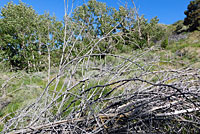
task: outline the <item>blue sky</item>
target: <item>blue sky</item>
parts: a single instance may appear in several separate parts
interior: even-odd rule
[[[156,16],[160,19],[160,23],[167,24],[171,24],[179,20],[183,20],[185,17],[184,12],[187,8],[188,3],[189,5],[190,0],[134,0],[138,9],[139,9],[139,13],[140,15],[144,14],[146,19],[150,19]],[[46,11],[50,13],[52,16],[53,12],[57,17],[60,20],[62,20],[64,13],[64,0],[23,0],[21,1],[25,3],[32,6],[36,11],[37,13],[42,14]],[[96,0],[101,2],[105,2],[108,6],[117,8],[118,10],[119,5],[122,5],[125,0],[119,0],[121,1],[115,0]],[[0,0],[0,7],[2,7],[10,1],[11,0]],[[80,4],[85,0],[75,0],[75,2],[74,6],[82,5]],[[131,0],[127,0],[129,6],[132,6]],[[19,0],[13,0],[14,3],[18,3]]]

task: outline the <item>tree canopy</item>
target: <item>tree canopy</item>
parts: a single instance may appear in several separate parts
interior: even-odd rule
[[[88,2],[78,7],[73,11],[72,16],[68,16],[63,22],[57,21],[55,16],[50,16],[48,12],[41,15],[37,14],[33,8],[20,1],[18,5],[11,2],[1,8],[0,19],[0,61],[6,61],[11,69],[24,69],[30,71],[43,70],[46,66],[48,57],[51,57],[51,60],[56,63],[62,54],[68,55],[68,49],[76,48],[70,51],[69,55],[74,56],[82,54],[92,47],[92,44],[95,44],[102,37],[101,41],[93,50],[97,53],[103,53],[124,51],[123,48],[127,48],[126,50],[148,47],[157,40],[162,39],[163,32],[163,28],[158,25],[159,18],[155,17],[149,21],[142,16],[140,18],[135,9],[121,6],[117,9],[107,6],[106,3],[99,2],[95,0],[89,0]],[[69,21],[65,27],[63,24]],[[67,48],[63,52],[62,48]]]
[[[189,30],[192,31],[196,30],[200,30],[200,0],[192,0],[188,6],[188,9],[184,12],[186,16],[186,18],[184,20],[184,25],[185,25],[189,26]]]
[[[12,2],[11,1],[1,9],[0,30],[0,40],[1,60],[7,60],[11,67],[11,68],[35,70],[40,69],[42,60],[44,57],[45,53],[47,53],[47,46],[51,45],[52,48],[55,43],[60,45],[61,39],[62,28],[63,26],[61,22],[56,21],[55,17],[51,17],[47,12],[43,15],[38,15],[32,7],[25,4],[21,2],[17,5]],[[44,67],[44,62],[43,65]]]

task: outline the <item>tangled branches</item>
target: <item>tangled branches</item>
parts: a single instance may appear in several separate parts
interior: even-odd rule
[[[62,66],[62,69],[58,75],[50,81],[43,93],[36,102],[18,112],[15,117],[9,120],[5,125],[4,132],[25,133],[45,133],[49,132],[62,133],[120,133],[127,132],[134,133],[144,132],[142,133],[157,132],[161,133],[168,132],[182,132],[190,130],[190,132],[195,133],[199,132],[199,111],[200,107],[199,100],[200,95],[199,91],[200,87],[200,77],[199,70],[196,70],[188,68],[178,70],[158,68],[157,63],[159,62],[159,58],[154,57],[154,59],[147,61],[145,57],[149,52],[149,50],[131,57],[126,57],[110,54],[105,54],[107,59],[104,59],[104,65],[102,62],[96,63],[94,57],[100,55],[96,54],[87,55],[76,58]],[[105,61],[112,57],[114,59],[109,62]],[[57,86],[62,82],[62,87]]]
[[[188,68],[173,69],[161,65],[161,61],[158,55],[156,55],[156,47],[140,51],[135,51],[128,55],[118,55],[111,53],[100,53],[96,51],[100,48],[100,43],[105,42],[110,38],[112,31],[117,28],[117,24],[111,31],[101,38],[93,39],[86,46],[78,48],[80,53],[76,52],[79,38],[73,38],[73,33],[79,29],[69,31],[69,37],[65,35],[63,50],[58,73],[54,76],[50,76],[50,66],[49,69],[49,82],[41,95],[35,102],[13,114],[16,115],[9,119],[4,125],[3,133],[70,133],[74,134],[79,133],[91,133],[93,134],[106,133],[180,133],[185,132],[198,133],[200,129],[200,120],[199,116],[200,102],[200,70]],[[79,28],[81,34],[85,31]],[[85,35],[81,37],[92,37]],[[66,47],[69,50],[66,52]]]

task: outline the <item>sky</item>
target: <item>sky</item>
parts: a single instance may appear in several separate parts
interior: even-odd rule
[[[177,21],[179,20],[183,20],[185,17],[184,12],[187,8],[188,3],[189,5],[190,0],[134,0],[135,3],[137,8],[140,15],[144,15],[146,19],[150,19],[158,15],[159,21],[160,19],[159,23],[166,24],[172,24]],[[34,11],[35,9],[38,14],[43,14],[45,11],[50,13],[52,16],[54,13],[58,20],[63,20],[64,12],[64,0],[21,0],[23,2],[33,7]],[[104,2],[110,7],[115,7],[117,10],[121,4],[122,6],[125,2],[125,0],[96,0],[100,2]],[[84,0],[75,0],[74,5],[74,7],[79,6],[81,5]],[[3,7],[8,2],[12,0],[0,0],[0,7]],[[128,6],[132,7],[133,5],[131,1],[132,0],[126,0],[128,5]],[[19,0],[13,0],[13,2],[17,4]],[[71,3],[69,1],[69,7],[71,7]],[[71,1],[73,0],[68,0]]]

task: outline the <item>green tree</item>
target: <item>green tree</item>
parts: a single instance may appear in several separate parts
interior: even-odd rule
[[[84,28],[83,32],[81,32],[81,35],[82,45],[86,46],[91,43],[89,42],[91,41],[95,42],[96,41],[100,38],[108,34],[109,32],[109,38],[105,38],[97,47],[96,45],[95,51],[100,52],[109,52],[111,47],[110,42],[112,42],[112,38],[111,35],[117,31],[114,29],[112,29],[116,26],[117,22],[114,17],[115,17],[116,9],[108,7],[105,3],[99,2],[95,0],[91,0],[86,4],[82,4],[84,5],[77,7],[73,13],[73,15],[72,20],[76,23],[82,25],[83,29]],[[76,33],[79,34],[80,32]],[[80,44],[79,47],[81,47]]]
[[[200,30],[200,0],[192,0],[188,6],[186,11],[184,12],[186,16],[186,18],[184,20],[184,25],[185,25],[189,26],[189,30],[192,31],[196,30]]]
[[[62,47],[64,41],[63,40],[64,35],[63,26],[62,22],[58,21],[57,21],[55,16],[51,17],[48,12],[43,15],[39,15],[37,19],[38,19],[36,27],[36,37],[35,44],[37,44],[38,48],[37,54],[38,52],[39,59],[36,61],[38,66],[41,66],[43,69],[44,67],[46,65],[41,63],[45,63],[46,58],[46,54],[47,55],[51,54],[52,59],[52,63],[58,63],[58,59],[60,58],[60,53],[57,53]]]
[[[55,17],[51,17],[50,15],[46,13],[43,15],[38,15],[33,8],[21,2],[17,5],[10,2],[1,9],[0,30],[0,39],[1,59],[6,60],[10,64],[11,68],[21,69],[25,69],[29,71],[39,70],[44,67],[45,67],[44,63],[44,57],[48,54],[48,50],[52,51],[58,49],[63,42],[62,37],[63,37],[62,33],[63,26],[61,22],[57,21]]]
[[[16,5],[11,2],[8,3],[8,4],[4,6],[1,10],[1,14],[0,15],[2,18],[0,22],[1,31],[1,35],[0,40],[2,44],[1,43],[1,48],[4,52],[3,57],[4,59],[8,60],[11,65],[11,66],[16,67],[20,69],[24,68],[28,66],[29,53],[31,49],[30,48],[36,49],[34,48],[38,46],[34,46],[33,42],[32,44],[31,42],[35,37],[34,27],[36,26],[36,21],[37,15],[34,10],[30,7],[21,2],[20,3],[19,5]]]
[[[178,34],[184,31],[185,30],[184,27],[183,21],[184,22],[183,20],[180,20],[171,25],[175,27],[175,28],[174,32]],[[185,27],[186,27],[186,26],[185,25]]]
[[[113,16],[116,11],[116,9],[108,7],[105,3],[99,2],[95,0],[91,0],[86,4],[84,4],[75,9],[75,10],[73,13],[73,20],[78,23],[84,24],[85,29],[83,30],[87,33],[89,33],[92,38],[96,38],[98,36],[102,36],[106,34],[116,25],[116,21],[115,21]]]
[[[148,47],[149,45],[150,47],[151,41],[156,41],[161,40],[164,33],[164,29],[158,24],[159,20],[157,17],[155,17],[151,19],[149,23],[145,22],[142,26],[142,30],[140,31],[142,31],[142,35],[143,39],[145,39],[147,43]]]
[[[123,48],[123,45],[128,45],[135,49],[136,48],[141,48],[145,46],[150,46],[151,43],[161,39],[164,32],[163,28],[158,24],[159,19],[156,17],[150,20],[150,22],[142,16],[143,17],[139,17],[135,10],[132,8],[127,8],[120,6],[118,11],[117,9],[108,7],[105,3],[99,2],[95,0],[90,0],[87,4],[83,4],[83,5],[77,8],[73,14],[73,19],[77,24],[79,23],[83,24],[84,30],[81,35],[84,45],[87,45],[92,40],[94,41],[100,37],[105,37],[109,32],[109,37],[106,38],[98,45],[96,50],[100,52],[109,52],[113,50],[113,48]]]
[[[163,27],[162,26],[158,24],[159,19],[156,17],[152,18],[149,23],[148,20],[143,17],[145,16],[140,16],[137,21],[135,20],[130,21],[133,22],[129,29],[127,29],[125,33],[123,30],[123,37],[125,40],[126,45],[131,45],[132,48],[135,49],[139,48],[150,47],[151,44],[157,41],[162,39],[163,36],[165,31]],[[138,32],[138,29],[140,29],[140,32]],[[139,21],[139,25],[137,24]]]

